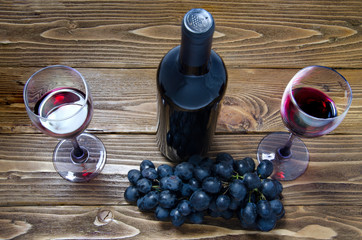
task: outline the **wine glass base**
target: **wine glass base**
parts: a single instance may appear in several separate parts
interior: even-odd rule
[[[56,170],[63,178],[71,182],[85,182],[89,181],[98,175],[102,170],[105,164],[106,160],[106,150],[101,140],[93,135],[85,133],[80,134],[82,135],[77,136],[77,140],[82,149],[86,149],[85,157],[84,161],[78,163],[73,161],[72,157],[73,145],[71,140],[65,139],[59,142],[54,151],[53,156],[53,163]]]
[[[291,153],[290,157],[286,158],[281,157],[278,153],[278,149],[282,147],[289,140],[290,133],[282,132],[276,132],[268,135],[260,142],[257,151],[257,158],[259,162],[263,160],[269,160],[273,162],[274,170],[271,176],[273,179],[282,180],[293,180],[302,175],[306,171],[309,161],[309,153],[305,145],[302,140],[297,137],[294,138],[293,143],[290,149]]]

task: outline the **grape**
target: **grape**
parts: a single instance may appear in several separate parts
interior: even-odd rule
[[[225,195],[219,195],[216,200],[216,206],[218,211],[224,211],[228,209],[230,205],[230,203],[231,201],[229,196]]]
[[[136,186],[138,191],[145,194],[151,191],[152,187],[152,183],[149,179],[143,178],[141,178],[141,179],[137,181]]]
[[[247,189],[241,180],[237,179],[230,184],[229,188],[229,192],[231,196],[235,199],[240,201],[244,200],[247,194]]]
[[[266,219],[265,218],[261,218],[257,220],[257,224],[258,228],[262,231],[269,231],[273,229],[275,227],[276,223],[276,219],[275,217],[271,217]]]
[[[164,208],[172,208],[176,205],[177,199],[176,195],[172,193],[172,192],[168,190],[165,190],[161,192],[159,196],[159,205]]]
[[[245,223],[249,225],[254,223],[257,217],[257,212],[255,203],[249,202],[248,202],[243,211],[241,215],[241,217]]]
[[[177,208],[182,215],[184,216],[188,216],[191,212],[192,210],[190,202],[187,200],[182,200],[182,202],[181,200],[177,206]]]
[[[272,179],[273,182],[276,188],[276,196],[278,196],[282,193],[283,189],[283,187],[281,183],[279,181]]]
[[[158,176],[161,178],[173,175],[173,168],[170,166],[166,164],[161,164],[163,165],[160,165],[157,169]]]
[[[265,218],[267,218],[273,213],[270,202],[266,200],[259,200],[257,204],[257,212],[260,217]]]
[[[170,213],[171,221],[174,226],[180,226],[185,222],[185,218],[180,212],[178,209],[172,209]]]
[[[170,210],[162,207],[161,206],[157,206],[156,210],[155,211],[155,216],[158,220],[163,221],[165,221],[169,219],[170,215]]]
[[[157,179],[158,175],[156,170],[153,168],[145,168],[142,172],[142,176],[145,178],[152,180],[153,180]]]
[[[208,209],[215,212],[219,212],[218,211],[216,204],[216,198],[215,197],[210,199],[212,200],[210,201]]]
[[[261,192],[266,198],[268,200],[272,200],[276,198],[277,194],[278,194],[277,189],[273,181],[269,179],[265,179],[261,184],[260,188]]]
[[[193,165],[191,163],[187,162],[182,162],[176,166],[174,171],[174,175],[178,176],[180,179],[184,180],[188,180],[192,178],[193,176]]]
[[[172,175],[174,176],[165,177],[161,179],[160,184],[160,188],[163,190],[167,190],[176,191],[181,190],[182,186],[182,182],[180,178],[176,176]]]
[[[199,166],[203,168],[205,168],[211,170],[212,166],[213,166],[214,162],[211,158],[204,158],[200,163],[200,165]]]
[[[152,191],[148,193],[143,197],[144,207],[145,210],[150,210],[156,207],[158,203],[159,197],[159,193],[155,191]]]
[[[232,218],[234,216],[234,212],[231,210],[229,209],[221,212],[221,217],[222,217],[227,220]]]
[[[270,202],[271,209],[274,214],[278,216],[279,214],[280,216],[283,212],[283,205],[279,199],[275,199],[271,201]]]
[[[277,220],[278,220],[284,217],[285,213],[285,209],[283,208],[282,212],[280,212],[282,213],[276,216]]]
[[[131,184],[136,185],[137,182],[142,176],[140,171],[135,169],[133,169],[129,171],[127,175],[128,179]]]
[[[129,186],[124,193],[124,197],[126,201],[131,203],[136,202],[139,197],[139,193],[136,187],[134,186]]]
[[[203,158],[198,155],[192,155],[187,162],[179,163],[173,167],[163,163],[156,170],[153,163],[149,160],[143,160],[140,166],[140,170],[133,169],[128,172],[127,177],[130,183],[124,193],[124,199],[130,203],[136,203],[139,211],[154,211],[155,218],[161,221],[171,220],[173,226],[181,226],[187,218],[191,223],[202,223],[206,212],[209,216],[230,219],[236,214],[240,221],[241,227],[254,230],[269,231],[276,226],[276,221],[282,218],[285,214],[285,210],[281,201],[283,186],[279,181],[268,178],[273,170],[271,161],[262,161],[255,170],[255,163],[253,159],[248,157],[235,161],[229,153],[218,153],[215,160],[208,158]],[[193,148],[195,137],[187,142],[178,142],[177,135],[187,132],[186,125],[182,121],[182,115],[177,120],[173,120],[180,126],[184,126],[180,132],[169,131],[170,139],[167,141],[172,141],[174,150],[189,154]]]
[[[200,187],[200,182],[198,181],[194,178],[193,178],[189,180],[188,183],[193,192],[199,189]]]
[[[250,190],[256,189],[260,187],[261,185],[261,181],[258,175],[254,172],[250,173],[249,172],[244,174],[244,182],[247,188]]]
[[[140,171],[141,173],[144,169],[149,168],[155,168],[154,164],[149,160],[143,160],[140,165]]]
[[[225,161],[226,162],[221,162],[214,165],[214,169],[213,170],[217,176],[219,176],[221,179],[226,180],[230,179],[232,175],[233,171],[233,165]]]
[[[203,212],[199,211],[201,212],[196,212],[192,213],[188,216],[188,220],[189,219],[191,223],[197,224],[201,224],[203,221],[204,216]]]
[[[236,172],[240,175],[244,175],[245,173],[249,173],[253,172],[255,168],[255,164],[252,158],[248,158],[248,157],[241,160],[238,160],[234,162],[234,167]]]
[[[188,183],[183,183],[182,186],[181,190],[181,194],[183,197],[187,197],[192,196],[190,195],[194,192],[191,187]]]
[[[241,207],[240,211],[237,212],[237,215],[240,221],[242,228],[247,229],[248,229],[252,230],[257,229],[257,225],[256,222],[254,222],[250,224],[251,223],[246,223],[244,219],[241,216],[242,212],[243,214],[244,209],[242,208]]]
[[[205,178],[210,176],[211,174],[211,172],[209,168],[198,166],[197,165],[194,169],[194,176],[198,181],[202,182]]]
[[[255,170],[255,163],[253,159],[249,157],[245,157],[243,160],[247,162],[248,165],[251,172]]]
[[[223,152],[222,153],[218,153],[216,157],[216,162],[218,163],[222,162],[226,162],[229,165],[233,166],[234,161],[233,157],[230,154]]]
[[[236,199],[232,197],[229,205],[229,209],[232,210],[237,210],[239,207],[241,203],[240,200],[236,200]]]
[[[203,181],[202,186],[203,190],[204,190],[209,193],[215,194],[219,192],[221,190],[222,186],[221,182],[218,178],[214,177],[208,177]]]
[[[137,201],[137,205],[138,209],[142,211],[146,211],[145,207],[144,206],[144,197],[140,197]]]
[[[271,161],[267,160],[262,160],[259,164],[257,168],[257,173],[260,177],[260,178],[264,179],[268,177],[272,174],[273,170],[273,163]]]
[[[192,194],[190,198],[190,202],[192,206],[193,206],[196,211],[203,211],[207,209],[210,203],[211,199],[208,195],[208,194],[201,190],[198,190]]]

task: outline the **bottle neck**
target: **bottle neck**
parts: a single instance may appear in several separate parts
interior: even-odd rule
[[[212,40],[215,27],[214,21],[212,15],[204,9],[193,9],[186,13],[182,21],[181,32],[182,37],[181,40],[180,53],[179,57],[180,67],[181,72],[186,75],[201,75],[206,74],[209,70],[209,61],[211,53]]]
[[[183,74],[188,75],[202,75],[206,74],[209,70],[209,62],[211,51],[212,41],[212,37],[205,39],[201,41],[197,39],[191,39],[187,34],[183,33],[181,42],[179,59],[180,65],[180,70]]]

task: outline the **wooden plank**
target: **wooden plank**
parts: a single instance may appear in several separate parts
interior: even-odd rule
[[[81,0],[77,1],[15,1],[5,0],[0,2],[0,239],[201,239],[362,239],[362,189],[361,178],[362,120],[362,83],[360,79],[362,72],[362,0],[338,1],[334,0],[304,1],[268,0],[193,1],[189,0],[173,1],[156,0],[148,1]],[[217,127],[217,132],[209,154],[213,158],[219,152],[229,152],[236,159],[255,155],[258,143],[269,132],[286,131],[278,114],[282,93],[290,78],[302,67],[315,64],[338,68],[351,84],[354,98],[349,114],[337,129],[327,136],[304,140],[312,156],[306,173],[295,181],[283,182],[283,202],[286,208],[286,215],[273,231],[266,233],[242,230],[237,219],[229,220],[207,217],[202,225],[186,224],[178,229],[169,223],[156,221],[152,213],[142,213],[124,200],[123,194],[128,184],[127,173],[130,169],[137,168],[143,159],[150,159],[158,166],[165,163],[173,165],[161,155],[156,144],[156,73],[158,64],[166,52],[180,43],[180,23],[183,16],[192,7],[203,7],[213,14],[216,24],[213,47],[224,59],[229,73],[229,83]],[[90,84],[94,99],[95,115],[87,131],[101,138],[107,149],[107,162],[101,174],[89,183],[76,184],[65,181],[55,172],[51,158],[57,140],[39,133],[27,117],[22,98],[22,91],[27,78],[37,69],[52,64],[63,64],[75,67],[82,73]]]
[[[79,68],[80,71],[88,81],[93,95],[95,111],[89,130],[104,133],[125,133],[129,132],[156,133],[156,69],[99,69]],[[279,112],[281,98],[285,87],[291,78],[299,69],[249,69],[229,68],[229,81],[217,127],[217,133],[254,133],[280,131],[285,131]],[[0,133],[34,133],[39,132],[31,123],[26,113],[22,97],[22,93],[25,82],[37,68],[0,68]],[[362,83],[360,79],[362,70],[344,69],[339,72],[346,77],[351,85],[354,98],[350,110],[345,119],[333,133],[339,133],[362,134],[362,122],[360,118],[362,114]]]
[[[23,206],[36,205],[78,205],[82,206],[91,205],[114,205],[124,202],[123,195],[125,188],[129,186],[127,174],[130,169],[138,169],[142,160],[150,159],[158,166],[165,163],[173,165],[160,154],[156,145],[155,136],[151,135],[98,135],[104,143],[107,149],[107,162],[101,174],[95,179],[88,183],[76,184],[65,181],[55,172],[51,160],[52,152],[57,140],[41,135],[7,135],[1,134],[0,139],[0,206],[18,205]],[[310,152],[311,160],[306,173],[295,181],[283,182],[284,190],[284,203],[289,206],[330,205],[337,206],[361,206],[362,192],[361,176],[362,168],[360,153],[362,145],[362,140],[359,135],[330,135],[305,141]],[[249,156],[254,158],[258,142],[262,139],[263,135],[238,135],[217,135],[208,156],[215,157],[218,152],[229,152],[236,160]]]
[[[351,0],[341,6],[340,1],[315,1],[309,0],[298,2],[274,0],[249,1],[212,1],[204,0],[196,2],[187,0],[177,1],[74,1],[70,3],[65,0],[47,4],[36,2],[2,1],[0,5],[0,54],[0,66],[42,66],[56,64],[63,64],[78,67],[156,68],[165,53],[180,42],[180,23],[183,16],[191,7],[201,7],[211,11],[216,21],[216,32],[213,47],[224,59],[228,66],[243,67],[299,68],[308,65],[316,64],[334,67],[361,68],[362,44],[361,38],[362,4],[360,0]]]
[[[206,217],[203,224],[185,224],[180,227],[173,227],[170,222],[156,221],[152,213],[141,213],[133,206],[126,206],[116,205],[107,207],[95,206],[82,207],[76,206],[64,206],[50,207],[46,206],[26,207],[0,207],[0,239],[46,239],[50,237],[56,239],[119,239],[123,238],[132,239],[238,239],[280,239],[360,239],[362,235],[362,215],[361,208],[346,206],[341,207],[323,206],[286,207],[286,216],[279,221],[275,229],[266,233],[242,229],[238,219],[225,220],[221,218]]]

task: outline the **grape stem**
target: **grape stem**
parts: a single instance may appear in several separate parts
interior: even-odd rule
[[[244,177],[241,175],[239,175],[236,171],[236,175],[232,175],[232,178],[237,179],[241,179],[241,181]]]
[[[260,193],[260,200],[266,200],[266,198],[262,192],[258,192]]]
[[[154,185],[151,187],[158,191],[161,191],[160,186],[156,185]]]
[[[261,195],[263,194],[259,191],[260,190],[256,188],[250,191],[249,192],[249,202],[251,202],[251,196],[253,192],[256,192],[261,194]]]

